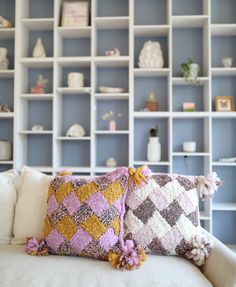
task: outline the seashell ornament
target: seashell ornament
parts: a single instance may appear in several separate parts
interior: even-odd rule
[[[83,137],[85,135],[85,131],[83,127],[82,126],[78,124],[75,124],[71,126],[68,130],[66,134],[67,137]]]

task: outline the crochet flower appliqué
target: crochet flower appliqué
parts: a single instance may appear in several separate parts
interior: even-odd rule
[[[185,257],[190,260],[196,265],[198,266],[202,266],[205,262],[206,259],[209,255],[213,244],[212,241],[208,240],[204,235],[197,235],[192,238],[191,241],[190,245],[192,249],[188,250],[185,254]]]

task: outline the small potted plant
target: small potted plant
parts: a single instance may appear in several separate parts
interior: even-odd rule
[[[193,62],[192,59],[188,58],[187,62],[181,64],[181,70],[183,74],[184,80],[190,83],[198,86],[201,85],[201,81],[198,79],[199,71],[200,73],[200,68],[199,64]]]

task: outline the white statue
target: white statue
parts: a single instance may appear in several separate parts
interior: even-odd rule
[[[71,126],[68,130],[66,134],[67,137],[83,137],[85,135],[85,131],[83,127],[82,126],[78,124],[75,124]]]
[[[11,28],[12,27],[12,23],[8,20],[1,16],[0,17],[0,28]]]
[[[35,46],[33,50],[33,57],[36,58],[45,58],[46,56],[45,47],[44,49],[43,43],[41,38],[38,38]]]
[[[141,68],[163,68],[164,64],[163,54],[161,49],[160,42],[148,41],[146,42],[145,42],[143,47],[140,53],[139,58],[138,66]]]
[[[6,48],[2,47],[0,47],[0,70],[7,70],[9,67],[9,62],[7,58],[7,54],[8,50]]]

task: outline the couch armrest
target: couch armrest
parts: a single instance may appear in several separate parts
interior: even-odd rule
[[[236,255],[228,248],[222,243],[213,236],[204,230],[204,231],[208,237],[212,238],[214,245],[210,254],[210,255],[202,269],[202,271],[211,283],[216,287],[236,287]]]

